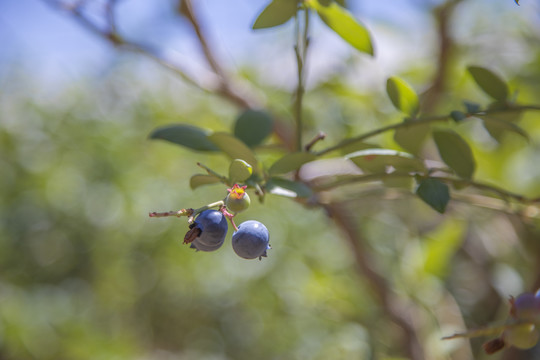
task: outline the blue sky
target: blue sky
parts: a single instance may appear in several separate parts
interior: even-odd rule
[[[0,39],[3,45],[0,54],[0,73],[13,70],[13,65],[36,78],[57,83],[73,80],[105,71],[117,58],[117,53],[103,40],[90,33],[74,21],[68,14],[56,11],[39,0],[0,0]],[[247,63],[254,64],[269,74],[268,80],[280,83],[294,74],[294,60],[292,56],[292,23],[270,30],[250,31],[250,25],[269,0],[196,0],[195,3],[218,55],[226,66],[233,69]],[[430,55],[428,46],[433,36],[425,9],[442,1],[435,0],[394,0],[390,2],[349,0],[351,11],[368,26],[375,38],[377,54],[376,60],[365,59],[365,66],[382,76],[400,70],[400,64],[424,60]],[[180,20],[169,12],[173,0],[121,0],[118,7],[119,27],[127,36],[159,47],[196,73],[205,66],[189,28]],[[324,73],[324,69],[336,68],[353,50],[319,22],[314,22],[311,64],[312,73]],[[523,0],[520,8],[510,0],[471,0],[472,5],[489,7],[493,11],[505,11],[521,16],[538,19],[538,0]]]

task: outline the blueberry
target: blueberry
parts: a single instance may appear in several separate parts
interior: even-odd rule
[[[510,299],[511,306],[510,313],[514,318],[522,320],[531,321],[540,321],[540,298],[531,293],[524,293],[515,298]]]
[[[201,213],[198,216],[190,226],[190,230],[185,234],[184,243],[192,243],[191,247],[203,251],[213,251],[222,246],[226,236],[228,228],[227,219],[220,211],[214,210],[206,210]]]
[[[266,257],[267,255],[266,251],[270,248],[269,243],[269,233],[267,228],[263,224],[258,221],[250,220],[240,224],[237,231],[232,235],[232,243],[233,249],[238,256],[247,259],[252,259]]]
[[[223,242],[219,243],[214,246],[210,246],[202,244],[198,239],[196,239],[190,244],[190,248],[195,249],[198,251],[210,252],[219,249],[223,244]]]

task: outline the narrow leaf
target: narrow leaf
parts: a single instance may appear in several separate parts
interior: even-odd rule
[[[525,130],[512,122],[506,121],[496,117],[484,116],[482,118],[484,127],[494,139],[501,143],[505,134],[510,132],[522,136],[526,141],[530,141],[529,135]]]
[[[254,29],[258,29],[269,28],[277,26],[285,23],[295,15],[297,11],[297,0],[273,0],[259,15],[256,20],[252,27]]]
[[[430,126],[427,124],[415,125],[413,120],[408,122],[412,125],[411,126],[399,128],[394,133],[394,141],[407,151],[415,155],[419,153],[423,147],[426,138],[430,131]]]
[[[508,98],[509,93],[507,84],[497,75],[491,71],[485,68],[477,66],[469,66],[468,70],[479,87],[487,94],[496,100],[502,101]]]
[[[244,143],[239,139],[228,133],[218,132],[208,136],[208,140],[215,144],[217,147],[231,158],[234,159],[240,159],[245,161],[253,167],[253,170],[256,174],[258,171],[258,165],[257,160],[254,154],[250,148]]]
[[[455,132],[451,130],[437,130],[433,132],[433,136],[440,155],[443,161],[451,168],[455,171],[458,176],[467,179],[471,179],[475,170],[476,165],[471,149],[465,140]]]
[[[234,128],[234,135],[250,147],[256,146],[262,143],[273,131],[273,120],[266,112],[254,110],[246,110],[236,120]]]
[[[344,40],[359,51],[372,55],[374,54],[372,42],[368,31],[361,23],[360,24],[348,10],[342,7],[337,3],[333,1],[313,0],[309,0],[305,2],[307,6],[316,10],[322,21]]]
[[[408,172],[423,171],[425,167],[422,161],[410,154],[389,149],[368,149],[352,153],[344,156],[354,162],[358,167],[364,171],[376,173],[382,173],[386,172],[388,166],[392,166],[397,170]]]
[[[297,170],[304,164],[308,162],[312,161],[316,159],[316,155],[311,153],[303,152],[294,153],[288,154],[279,159],[270,167],[269,171],[270,175],[276,175],[288,173],[288,172]]]
[[[222,181],[217,177],[211,175],[201,174],[194,174],[190,179],[190,185],[191,189],[195,189],[201,186],[218,183]]]
[[[183,124],[174,124],[155,129],[149,136],[150,139],[161,139],[186,147],[193,150],[204,151],[217,151],[220,149],[208,140],[208,136],[211,132],[191,125]]]
[[[302,183],[281,178],[274,177],[270,178],[266,184],[266,191],[272,194],[288,197],[296,198],[297,197],[302,198],[306,198],[312,195],[312,190],[306,185]]]
[[[412,117],[416,116],[419,110],[419,102],[418,97],[416,93],[412,87],[406,82],[404,80],[397,77],[390,77],[387,81],[386,90],[389,97],[395,107],[399,110],[408,115]]]
[[[240,159],[236,159],[231,162],[229,169],[229,179],[231,183],[239,183],[243,182],[249,178],[252,174],[253,170],[251,165],[250,165],[245,161]]]
[[[415,193],[427,204],[440,213],[444,213],[448,203],[450,199],[449,189],[447,185],[438,180],[434,178],[428,178],[421,181]]]

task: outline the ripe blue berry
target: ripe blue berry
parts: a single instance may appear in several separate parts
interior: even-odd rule
[[[191,247],[203,251],[214,251],[221,247],[227,234],[228,226],[226,218],[220,211],[212,210],[205,210],[200,214],[190,226],[190,230],[187,233],[184,239],[184,243],[192,243]]]
[[[266,251],[270,248],[269,243],[269,233],[267,228],[263,224],[258,221],[250,220],[240,224],[237,231],[232,235],[232,243],[233,249],[238,256],[247,259],[252,259],[266,257],[267,255]]]
[[[511,306],[510,313],[513,317],[521,320],[532,321],[540,321],[540,298],[531,293],[524,293],[515,298],[510,299]]]

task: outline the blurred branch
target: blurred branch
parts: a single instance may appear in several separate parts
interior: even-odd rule
[[[426,116],[413,120],[406,120],[399,123],[390,125],[377,129],[371,131],[352,138],[346,139],[335,145],[314,153],[318,156],[320,156],[358,142],[361,142],[369,138],[379,135],[388,131],[411,127],[438,122],[452,120],[451,114],[445,115]],[[516,111],[529,110],[540,111],[540,105],[511,105],[511,108],[489,109],[481,111],[468,113],[463,113],[464,117],[462,121],[474,119],[491,114],[499,114],[511,111]]]
[[[304,13],[303,24],[300,24],[299,12],[296,13],[295,20],[295,31],[296,43],[294,48],[296,57],[297,67],[297,85],[295,95],[294,110],[296,125],[296,145],[297,151],[302,151],[302,145],[303,119],[302,107],[305,90],[305,65],[307,58],[307,53],[309,45],[309,40],[308,36],[309,28],[309,10],[305,8]]]
[[[381,307],[389,319],[401,328],[404,338],[403,343],[401,347],[406,351],[406,356],[412,360],[420,360],[424,359],[423,349],[411,315],[412,305],[406,304],[391,291],[390,286],[384,276],[380,274],[375,270],[374,259],[368,255],[369,251],[366,250],[363,245],[365,241],[357,229],[356,222],[350,216],[346,207],[341,204],[328,204],[323,206],[339,228],[345,232],[345,239],[353,253],[355,260],[356,268],[361,277],[367,280],[376,296],[380,302]]]
[[[432,85],[426,90],[422,96],[423,111],[427,113],[431,112],[437,105],[443,92],[446,88],[452,57],[456,46],[450,33],[452,17],[456,8],[463,0],[449,0],[434,9],[434,16],[436,23],[438,39],[438,48],[437,67],[432,81]]]
[[[183,69],[180,64],[174,63],[161,54],[159,50],[124,38],[117,32],[114,11],[116,0],[109,0],[105,5],[105,14],[106,28],[102,28],[88,18],[84,11],[87,1],[82,0],[72,4],[69,4],[62,1],[52,0],[41,0],[45,3],[58,10],[64,10],[71,14],[76,21],[85,28],[96,35],[105,39],[116,47],[143,55],[155,61],[170,70],[186,82],[208,93],[214,93],[219,95],[234,104],[242,108],[252,108],[261,106],[256,101],[241,94],[234,89],[215,60],[202,33],[198,22],[195,18],[192,11],[189,10],[190,17],[188,18],[196,30],[197,34],[199,40],[211,67],[213,76],[215,75],[215,81],[210,81],[206,84],[196,79]]]
[[[446,183],[449,183],[455,186],[469,186],[482,191],[491,192],[497,195],[505,201],[508,206],[508,201],[512,200],[525,205],[540,203],[540,197],[536,198],[529,198],[486,183],[466,179],[438,176],[434,176],[433,178]],[[363,175],[353,175],[349,177],[342,178],[333,182],[313,187],[315,192],[326,191],[345,185],[358,183],[362,183],[392,179],[407,178],[415,178],[420,175],[413,173],[395,172],[393,173],[379,173]],[[502,204],[486,203],[483,199],[481,202],[479,197],[479,206],[500,209]],[[475,198],[468,197],[472,205],[476,205]],[[430,174],[434,169],[428,169],[424,174]],[[465,201],[465,197],[460,197],[461,201]]]
[[[217,75],[219,82],[216,92],[220,94],[223,97],[242,108],[249,108],[258,107],[255,101],[240,94],[235,88],[226,73],[217,60],[208,42],[207,38],[203,32],[201,24],[194,11],[191,0],[180,0],[179,5],[179,13],[187,19],[192,26],[194,30],[205,57],[212,71]]]

